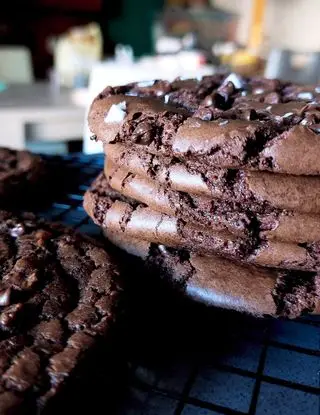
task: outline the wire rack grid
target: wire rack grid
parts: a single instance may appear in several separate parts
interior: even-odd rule
[[[129,365],[129,397],[121,404],[120,415],[212,415],[216,414],[283,415],[320,415],[320,317],[306,317],[292,321],[278,319],[257,319],[237,313],[180,303],[175,300],[157,299],[147,294],[146,306],[131,329]],[[72,171],[77,179],[64,195],[59,196],[49,208],[36,213],[50,220],[57,220],[73,226],[79,231],[100,238],[100,231],[87,216],[82,206],[82,195],[103,167],[103,156],[74,155],[62,157],[48,157],[49,162],[58,168],[62,165]]]

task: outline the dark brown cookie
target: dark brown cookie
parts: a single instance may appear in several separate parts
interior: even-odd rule
[[[0,206],[14,206],[15,203],[20,202],[24,203],[35,195],[39,183],[42,183],[45,173],[45,164],[41,157],[33,154],[27,151],[18,151],[5,148],[0,148]]]
[[[318,88],[314,87],[314,96],[310,100],[310,94],[303,100],[300,94],[287,89],[288,85],[275,81],[271,87],[269,80],[242,80],[234,75],[226,78],[207,77],[200,81],[189,83],[167,84],[159,93],[159,86],[157,82],[147,88],[136,84],[120,88],[107,88],[94,100],[89,113],[89,126],[96,138],[106,143],[120,143],[130,146],[135,143],[151,154],[175,157],[195,168],[207,167],[240,168],[278,172],[299,175],[320,175],[320,150],[318,137],[320,118]]]
[[[14,218],[9,212],[0,211],[0,329],[1,333],[0,350],[0,414],[23,413],[36,413],[49,411],[62,396],[63,410],[68,401],[68,393],[62,394],[76,382],[79,375],[79,368],[83,367],[113,326],[118,306],[121,291],[117,268],[105,250],[89,239],[61,226],[47,224],[27,214]]]
[[[92,219],[101,227],[131,237],[176,248],[184,248],[202,254],[217,254],[228,257],[265,266],[306,270],[320,269],[319,242],[300,244],[289,243],[273,240],[263,240],[253,237],[240,237],[226,231],[216,231],[202,225],[187,222],[174,216],[158,212],[143,204],[124,196],[110,188],[104,174],[100,174],[85,195],[84,200],[84,207]]]
[[[109,186],[105,177],[102,173],[94,182],[89,190],[85,193],[84,200],[84,208],[97,225],[111,229],[118,230],[132,236],[158,243],[164,243],[170,246],[185,246],[209,253],[216,252],[243,258],[247,256],[253,250],[250,238],[237,238],[229,232],[207,230],[204,226],[188,224],[172,216],[157,212],[146,206],[131,199],[127,198],[115,191]]]
[[[320,241],[320,214],[307,214],[264,206],[258,204],[246,205],[231,198],[223,199],[197,195],[172,190],[169,186],[159,184],[153,179],[140,176],[118,166],[108,160],[105,169],[105,174],[110,185],[113,189],[132,199],[145,204],[155,211],[176,217],[188,223],[200,224],[209,228],[214,231],[228,231],[237,236],[257,238],[261,240],[274,240],[293,243],[311,243]]]
[[[192,169],[188,165],[173,158],[160,157],[146,153],[138,146],[127,147],[122,144],[108,144],[103,147],[107,159],[133,173],[156,181],[160,184],[165,185],[174,190],[202,196],[236,201],[258,213],[262,213],[275,209],[283,209],[306,213],[320,213],[320,178],[316,176],[300,176],[240,170],[216,168],[208,169],[205,165],[198,169]]]
[[[143,266],[150,269],[150,278],[154,276],[155,272],[189,297],[206,304],[245,312],[260,316],[265,315],[282,316],[294,318],[306,313],[320,314],[320,275],[313,272],[306,272],[287,270],[276,270],[241,264],[215,256],[207,257],[197,255],[185,250],[177,250],[168,248],[163,245],[159,245],[129,237],[125,234],[105,229],[105,236],[122,249],[133,255],[140,257],[143,261]]]

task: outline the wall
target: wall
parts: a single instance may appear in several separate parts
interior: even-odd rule
[[[270,47],[277,46],[303,52],[320,50],[320,32],[319,28],[320,6],[320,0],[267,0],[267,6],[264,31],[266,44]],[[238,13],[240,17],[237,38],[239,42],[245,44],[247,40],[252,0],[215,0],[214,4],[224,9]]]

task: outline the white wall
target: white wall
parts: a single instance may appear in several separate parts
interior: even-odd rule
[[[320,50],[320,0],[267,0],[267,7],[265,19],[265,27],[264,31],[265,37],[265,42],[268,47],[274,47],[274,46],[291,49],[303,52]],[[238,13],[240,17],[237,35],[237,40],[245,45],[248,35],[248,31],[251,15],[251,8],[252,0],[216,0],[212,2],[220,8]]]

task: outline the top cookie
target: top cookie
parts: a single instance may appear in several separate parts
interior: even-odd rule
[[[227,76],[218,74],[198,80],[180,80],[172,82],[156,81],[149,83],[137,83],[115,88],[108,87],[93,101],[89,114],[89,126],[95,138],[106,143],[121,143],[130,147],[137,146],[152,154],[175,157],[195,168],[207,167],[242,168],[277,172],[298,175],[320,175],[320,147],[319,143],[320,121],[320,87],[303,87],[279,81],[260,78],[245,79],[233,74]]]
[[[45,164],[41,157],[33,154],[27,151],[18,151],[0,147],[0,206],[13,206],[17,201],[30,200],[31,193],[34,193],[38,184],[40,183],[45,171]]]
[[[0,413],[39,413],[39,410],[50,410],[67,386],[71,384],[80,366],[85,362],[88,355],[97,345],[99,340],[108,333],[114,319],[120,292],[117,269],[108,254],[99,246],[89,239],[61,226],[47,224],[37,220],[31,214],[14,217],[9,213],[0,211],[0,330],[1,334],[0,347]]]

